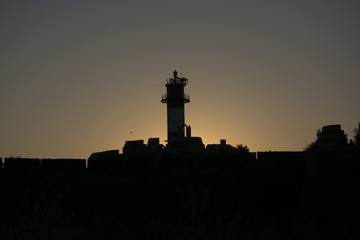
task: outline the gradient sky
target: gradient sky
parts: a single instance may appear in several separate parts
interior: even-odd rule
[[[126,140],[145,139],[159,136],[162,143],[166,138],[166,105],[160,103],[161,95],[166,92],[165,81],[172,76],[172,71],[183,66],[183,76],[190,80],[184,91],[190,95],[191,102],[185,106],[185,121],[192,126],[193,136],[201,136],[205,144],[216,143],[222,138],[232,145],[241,144],[248,145],[251,151],[301,150],[315,139],[316,129],[329,124],[340,124],[351,140],[360,120],[359,104],[360,100],[360,1],[341,0],[225,1],[168,0],[164,1],[67,0],[55,1],[1,0],[0,5],[0,156],[87,158],[93,152],[122,148]]]

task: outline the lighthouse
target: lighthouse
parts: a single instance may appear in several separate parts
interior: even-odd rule
[[[185,124],[185,114],[184,109],[185,103],[189,103],[190,101],[189,95],[184,93],[184,87],[188,84],[188,79],[182,77],[178,77],[178,72],[175,70],[173,73],[173,77],[168,79],[165,85],[167,90],[165,95],[162,96],[161,102],[167,104],[167,120],[168,140],[168,144],[171,145],[176,144],[176,142],[181,142],[185,137],[185,125],[187,128],[187,135],[191,135],[190,130],[190,125],[188,128]]]

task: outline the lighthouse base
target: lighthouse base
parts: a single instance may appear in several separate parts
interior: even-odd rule
[[[177,137],[179,138],[174,138],[170,141],[167,144],[165,149],[171,152],[187,152],[192,153],[197,152],[201,152],[205,150],[205,146],[202,141],[201,137]]]

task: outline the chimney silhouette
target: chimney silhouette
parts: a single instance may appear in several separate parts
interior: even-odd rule
[[[176,75],[179,73],[175,70],[173,73],[173,78],[168,79],[165,85],[167,89],[167,94],[163,95],[161,102],[167,104],[167,117],[168,139],[168,144],[170,144],[177,140],[185,137],[184,126],[185,128],[185,116],[184,107],[185,103],[190,103],[189,95],[184,94],[184,88],[188,82],[188,79],[182,77],[180,78]]]

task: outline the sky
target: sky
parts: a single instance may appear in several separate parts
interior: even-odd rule
[[[190,80],[184,91],[190,95],[191,102],[185,105],[185,123],[192,126],[192,136],[201,136],[205,144],[219,143],[222,138],[234,146],[238,144],[247,145],[251,151],[300,151],[316,139],[316,130],[325,125],[340,124],[350,140],[360,121],[360,112],[357,107],[360,102],[360,1],[354,0],[290,0],[208,1],[186,0],[179,1],[65,0],[60,1],[50,0],[1,0],[0,8],[0,157],[14,156],[48,158],[87,158],[94,152],[117,149],[121,151],[126,140],[147,139],[151,137],[159,137],[162,144],[167,137],[166,106],[160,102],[162,94],[166,93],[165,83],[176,69]]]

